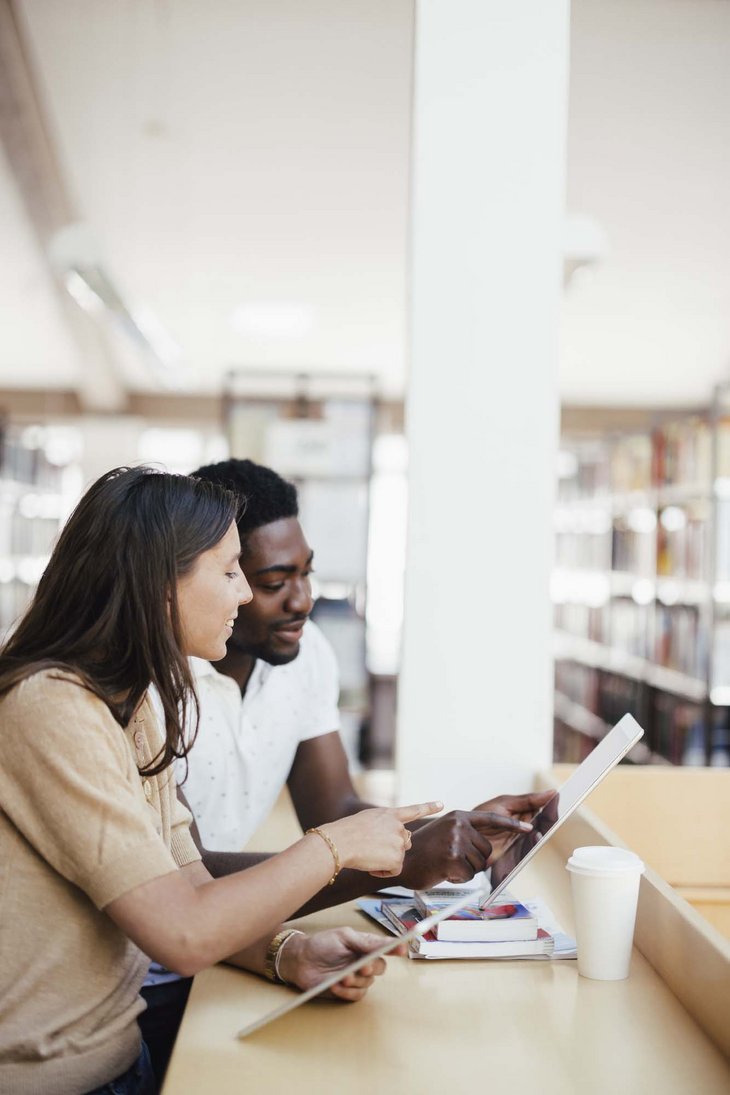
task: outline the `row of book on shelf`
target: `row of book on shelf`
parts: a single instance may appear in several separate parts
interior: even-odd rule
[[[703,579],[707,573],[708,536],[714,523],[717,555],[718,580],[727,577],[727,556],[725,552],[730,536],[730,506],[727,499],[718,499],[714,512],[707,498],[654,508],[645,505],[628,510],[625,514],[613,515],[597,509],[592,513],[582,506],[573,513],[565,505],[555,513],[555,557],[556,567],[601,572],[631,573],[638,578],[656,575],[681,579]]]
[[[719,683],[730,682],[730,616],[725,605],[717,611],[712,633],[704,620],[704,606],[680,604],[666,605],[660,603],[641,605],[628,598],[614,598],[610,605],[598,607],[576,604],[557,604],[555,611],[555,624],[558,631],[577,640],[590,640],[620,654],[641,657],[653,664],[672,669],[698,679],[707,678],[710,655],[713,662],[713,679]]]
[[[555,667],[556,706],[555,753],[561,761],[579,763],[594,745],[593,738],[602,736],[602,729],[592,727],[590,715],[595,716],[595,724],[602,723],[604,729],[613,724],[627,711],[631,711],[646,729],[645,745],[654,755],[674,764],[727,767],[730,763],[730,708],[691,701],[645,685],[628,677],[569,661],[557,661]],[[584,717],[576,720],[576,712]]]
[[[416,959],[495,959],[576,958],[576,942],[563,932],[548,906],[540,899],[522,902],[507,894],[501,895],[497,904],[481,907],[477,901],[478,891],[474,890],[475,901],[452,916],[442,920],[431,930],[409,943],[409,957]],[[473,889],[445,887],[427,891],[417,891],[409,896],[404,892],[395,896],[381,895],[375,898],[364,898],[357,901],[360,910],[394,935],[405,934],[417,924]]]
[[[708,483],[714,469],[719,477],[730,477],[730,419],[726,408],[714,427],[709,415],[692,415],[659,424],[653,429],[619,435],[589,438],[567,437],[563,440],[564,456],[561,464],[560,495],[567,499],[599,495],[608,491],[629,493],[676,485],[696,485]],[[716,465],[713,460],[713,432],[716,432]]]

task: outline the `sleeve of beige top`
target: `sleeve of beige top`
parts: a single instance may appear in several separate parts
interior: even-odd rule
[[[137,770],[122,731],[105,704],[73,679],[56,677],[53,670],[35,675],[14,688],[2,701],[0,744],[0,806],[23,837],[52,868],[78,887],[100,908],[142,883],[176,870],[177,864],[155,828],[155,815],[144,799]]]
[[[192,816],[190,812],[177,797],[175,781],[173,777],[171,785],[171,850],[176,863],[180,866],[202,859],[201,855],[191,836],[190,827]]]
[[[164,792],[167,796],[170,813],[171,837],[171,850],[175,861],[180,867],[201,859],[201,855],[190,833],[192,815],[178,799],[175,769],[173,764],[164,775]],[[161,702],[157,690],[151,685],[147,692],[145,712],[153,719],[157,733],[162,741],[163,729],[160,708]]]

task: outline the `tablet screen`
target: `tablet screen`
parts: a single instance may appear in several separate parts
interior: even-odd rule
[[[529,833],[517,834],[493,863],[491,869],[491,890],[481,903],[491,902],[513,877],[526,859],[583,800],[602,778],[642,736],[643,731],[630,715],[626,715],[596,746],[555,794],[532,819],[533,830]]]

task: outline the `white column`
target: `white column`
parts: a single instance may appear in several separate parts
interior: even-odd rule
[[[552,735],[551,611],[549,603],[555,463],[559,410],[557,387],[559,306],[561,293],[569,14],[568,0],[418,0],[416,20],[411,268],[411,366],[407,418],[409,445],[409,521],[403,661],[400,689],[397,752],[398,800],[437,796],[467,807],[494,793],[527,789],[535,772],[550,763]]]

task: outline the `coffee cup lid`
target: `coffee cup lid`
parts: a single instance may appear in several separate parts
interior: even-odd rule
[[[576,873],[597,874],[610,876],[627,873],[643,873],[645,869],[643,861],[634,853],[628,850],[606,845],[601,846],[586,846],[575,849],[566,866],[568,870]]]

